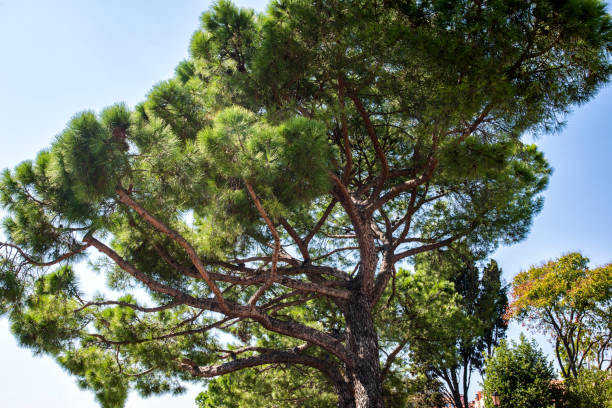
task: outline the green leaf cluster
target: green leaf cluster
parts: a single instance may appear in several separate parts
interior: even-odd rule
[[[554,407],[554,401],[561,401],[561,392],[551,383],[556,377],[551,363],[547,359],[534,341],[529,341],[522,335],[518,342],[508,342],[504,340],[495,350],[493,356],[487,359],[484,386],[486,408],[494,408],[490,397],[495,391],[500,395],[500,407],[527,408],[535,408]]]
[[[612,376],[609,371],[605,371],[596,369],[583,369],[579,374],[577,378],[568,379],[565,384],[564,406],[570,408],[608,408],[612,407]]]

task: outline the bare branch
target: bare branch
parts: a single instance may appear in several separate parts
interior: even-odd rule
[[[109,345],[115,345],[138,344],[159,340],[164,340],[176,337],[191,335],[205,332],[214,328],[221,327],[225,323],[234,319],[230,318],[225,318],[221,320],[205,326],[203,327],[176,332],[165,334],[166,335],[155,336],[148,338],[124,340],[111,340],[97,333],[88,333],[89,336],[94,337],[100,340],[100,342]]]
[[[135,304],[127,302],[118,301],[114,301],[108,300],[110,301],[87,302],[83,306],[79,308],[74,310],[73,312],[79,312],[89,307],[94,306],[101,306],[114,305],[118,306],[127,307],[136,310],[149,313],[156,312],[169,309],[182,304],[180,301],[174,301],[167,304],[155,307],[145,307]]]
[[[323,235],[329,238],[338,239],[355,239],[358,237],[354,234],[331,234],[323,233]]]
[[[446,246],[450,244],[460,238],[466,234],[458,234],[458,235],[448,238],[444,240],[429,244],[410,249],[406,251],[396,254],[393,258],[393,262],[396,262],[407,257],[412,256],[416,254],[428,251]]]
[[[313,259],[313,261],[318,261],[326,258],[336,253],[351,250],[358,250],[361,248],[358,246],[349,246],[351,247],[347,247],[337,248],[325,254],[320,256]]]
[[[408,342],[408,338],[406,338],[400,342],[395,349],[391,352],[387,358],[387,359],[381,372],[381,381],[384,380],[390,370],[392,364],[397,356],[407,344]]]
[[[308,245],[309,243],[319,230],[322,226],[331,213],[337,201],[334,197],[326,209],[324,213],[315,226],[304,240],[305,244]]]
[[[486,117],[491,110],[493,106],[489,103],[483,110],[480,114],[471,124],[467,126],[463,129],[457,130],[459,129],[454,129],[447,132],[447,134],[461,133],[461,135],[456,141],[457,145],[462,142],[475,131],[476,131],[479,125],[485,121]]]
[[[432,155],[427,165],[423,174],[419,177],[411,179],[399,184],[397,184],[389,189],[384,195],[380,197],[368,206],[368,211],[372,213],[384,204],[405,192],[412,190],[425,183],[431,179],[439,161]]]
[[[280,222],[287,232],[292,238],[298,247],[303,258],[304,262],[308,262],[310,260],[310,256],[308,251],[307,246],[296,231],[292,227],[287,220],[281,217]]]
[[[284,286],[304,292],[309,292],[316,293],[336,298],[345,299],[349,299],[350,293],[346,290],[333,288],[332,285],[338,285],[338,282],[331,281],[324,284],[305,282],[297,280],[278,274],[276,274],[273,281]],[[261,273],[256,276],[250,277],[237,277],[223,274],[211,273],[211,277],[213,280],[226,282],[243,286],[249,286],[263,283],[265,286],[271,279],[271,273]]]
[[[45,267],[52,266],[61,262],[84,251],[86,249],[92,245],[88,244],[80,246],[76,249],[68,252],[50,261],[44,262],[37,261],[16,245],[6,242],[0,242],[0,248],[5,247],[11,248],[16,250],[27,263],[33,266],[40,267]]]
[[[360,219],[359,214],[352,197],[346,187],[338,177],[336,174],[330,172],[329,176],[336,185],[336,189],[342,199],[339,200],[345,210],[351,221],[356,231],[356,234],[360,241],[360,245],[364,239],[366,232],[363,227],[363,223]]]

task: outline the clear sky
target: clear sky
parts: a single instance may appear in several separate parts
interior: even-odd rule
[[[177,63],[186,56],[189,38],[198,25],[200,13],[210,6],[210,1],[181,0],[177,2],[156,0],[61,0],[0,0],[0,168],[12,167],[22,160],[33,158],[39,150],[48,146],[74,113],[88,109],[97,110],[121,100],[132,106],[142,100],[153,84],[171,76]],[[555,170],[545,197],[544,209],[536,218],[528,238],[516,245],[499,249],[493,256],[503,269],[507,281],[521,270],[569,251],[580,250],[597,265],[612,261],[612,140],[609,127],[612,119],[612,89],[608,87],[589,103],[576,108],[567,118],[567,126],[560,134],[542,136],[537,142]],[[30,351],[18,348],[10,333],[5,318],[0,321],[0,405],[9,408],[65,407],[96,408],[92,393],[80,391],[73,380],[47,357],[33,357]],[[180,397],[156,397],[144,400],[132,395],[127,402],[127,408],[194,407],[195,389]],[[262,10],[267,2],[252,0],[235,3]],[[510,337],[517,337],[521,328],[513,326]]]

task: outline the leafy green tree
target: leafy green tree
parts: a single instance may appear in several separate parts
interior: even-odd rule
[[[609,371],[605,371],[597,369],[583,369],[578,374],[578,378],[571,378],[565,381],[565,396],[564,394],[565,407],[572,408],[612,408],[612,375]]]
[[[339,407],[383,407],[383,373],[403,350],[402,344],[380,343],[376,324],[385,292],[396,283],[397,265],[417,254],[458,243],[482,252],[523,238],[540,207],[550,169],[537,147],[521,142],[522,133],[558,129],[562,116],[575,104],[587,102],[609,78],[612,26],[603,1],[341,1],[277,0],[261,16],[221,0],[202,16],[202,24],[191,40],[191,57],[178,65],[175,78],[156,84],[143,103],[131,110],[119,103],[99,113],[77,113],[48,150],[4,173],[0,182],[0,199],[9,216],[3,222],[8,242],[2,243],[2,306],[21,345],[51,355],[86,387],[92,389],[104,407],[121,407],[131,386],[141,393],[181,392],[184,381],[196,381],[254,367],[305,366],[320,372],[337,394]],[[95,254],[104,257],[96,263],[120,297],[84,297],[72,265]],[[231,354],[218,333],[234,336]]]
[[[588,366],[609,370],[612,366],[612,264],[592,269],[588,269],[588,259],[578,253],[569,253],[556,260],[534,267],[517,275],[512,282],[512,301],[508,316],[516,318],[535,330],[550,336],[554,346],[557,360],[564,378],[578,377],[581,369]]]
[[[381,353],[387,357],[381,373],[383,381],[383,391],[387,407],[435,407],[442,406],[441,402],[446,393],[440,379],[426,370],[417,363],[421,346],[426,343],[429,350],[449,350],[455,339],[456,331],[450,329],[465,322],[464,314],[461,305],[461,298],[455,291],[452,283],[426,268],[420,268],[412,272],[399,269],[392,286],[384,293],[376,310],[376,323]]]
[[[507,287],[502,284],[501,278],[502,272],[494,260],[479,268],[474,255],[453,247],[450,251],[438,251],[417,257],[417,267],[438,275],[449,280],[458,296],[457,307],[459,312],[455,315],[437,315],[447,332],[440,335],[448,339],[444,347],[426,339],[415,338],[410,344],[415,353],[415,360],[446,385],[446,396],[457,408],[467,407],[469,403],[468,396],[473,372],[477,370],[482,373],[485,357],[491,355],[493,349],[505,335],[507,324],[504,317],[508,303],[507,294]]]
[[[485,403],[487,408],[494,408],[490,397],[495,391],[500,395],[500,407],[525,408],[542,408],[553,407],[556,401],[561,401],[561,391],[554,387],[555,372],[552,365],[547,359],[534,341],[527,341],[525,337],[521,335],[519,342],[508,342],[504,340],[495,348],[494,353],[486,362],[484,385]]]

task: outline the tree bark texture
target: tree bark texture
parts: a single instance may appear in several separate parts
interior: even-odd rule
[[[355,359],[347,370],[349,379],[352,384],[356,408],[384,408],[379,359],[378,337],[374,324],[368,300],[366,297],[355,294],[351,301],[347,302],[344,312],[347,330],[347,344]]]

